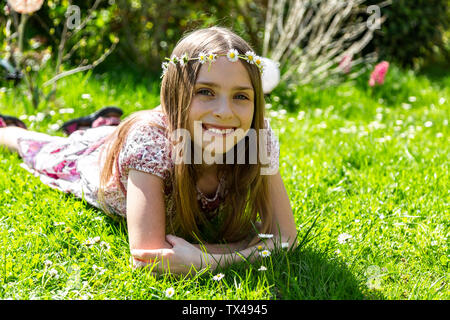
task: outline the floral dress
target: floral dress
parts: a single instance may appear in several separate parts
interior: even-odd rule
[[[23,160],[22,167],[39,177],[43,183],[51,187],[67,193],[71,193],[96,207],[101,208],[98,197],[100,174],[105,153],[101,152],[105,144],[106,138],[116,130],[116,126],[103,126],[74,132],[68,137],[50,137],[46,140],[40,139],[26,139],[22,138],[18,140],[19,153]],[[162,178],[164,182],[164,195],[167,215],[175,214],[175,209],[171,186],[171,181],[174,165],[172,158],[172,149],[167,131],[157,127],[149,125],[149,121],[156,123],[163,128],[167,128],[167,116],[161,111],[152,111],[132,126],[117,160],[119,179],[111,179],[104,189],[104,203],[109,211],[118,216],[126,217],[126,195],[128,175],[130,169],[146,172]],[[219,186],[214,196],[209,198],[197,189],[197,198],[204,213],[210,216],[216,216],[227,193],[224,176],[219,180]],[[269,121],[265,118],[265,124],[269,134],[267,141],[270,168],[278,169],[279,147],[278,141],[269,125]]]

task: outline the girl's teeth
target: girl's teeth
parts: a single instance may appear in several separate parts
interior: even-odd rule
[[[231,128],[229,129],[225,129],[223,130],[215,128],[209,128],[206,130],[213,132],[213,133],[224,134],[228,134],[234,131],[235,130]]]

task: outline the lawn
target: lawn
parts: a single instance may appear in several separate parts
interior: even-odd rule
[[[268,99],[267,114],[280,142],[280,171],[290,198],[298,228],[300,246],[292,252],[281,248],[252,266],[245,262],[219,271],[205,270],[190,278],[167,275],[156,276],[142,270],[132,270],[125,223],[113,221],[98,210],[73,197],[51,189],[20,167],[20,157],[0,149],[0,299],[449,299],[449,138],[450,76],[414,73],[391,66],[383,86],[368,88],[367,77],[326,90],[311,86],[289,89],[280,86]],[[62,122],[77,116],[85,115],[104,105],[117,105],[124,109],[126,115],[138,110],[156,107],[159,103],[159,77],[135,79],[131,76],[87,73],[74,75],[60,81],[57,102],[60,108],[34,110],[23,96],[11,89],[0,89],[0,113],[20,116],[34,130],[61,135],[56,129]],[[169,287],[174,289],[173,297],[167,298],[165,292]],[[217,282],[213,276],[220,272],[226,276]]]

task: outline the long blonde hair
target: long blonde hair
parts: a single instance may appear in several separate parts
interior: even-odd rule
[[[251,235],[259,215],[263,223],[259,232],[270,233],[272,224],[272,216],[270,199],[268,191],[268,176],[260,174],[261,170],[261,163],[258,155],[258,160],[256,164],[245,163],[239,164],[235,161],[231,164],[218,164],[218,172],[225,175],[226,187],[228,191],[225,201],[223,216],[220,228],[216,231],[214,239],[206,239],[209,241],[224,242],[232,242],[241,240]],[[167,224],[167,231],[191,240],[206,240],[199,228],[199,224],[208,225],[208,220],[201,212],[197,198],[196,182],[199,177],[200,165],[191,162],[175,164],[172,176],[172,189],[175,203],[176,213]],[[191,61],[181,68],[173,65],[169,66],[162,80],[160,96],[162,108],[168,120],[168,127],[164,128],[169,134],[179,128],[188,128],[188,120],[189,108],[194,92],[194,88],[201,65],[199,61]],[[231,49],[235,49],[242,55],[249,51],[253,51],[247,42],[231,31],[222,27],[212,27],[204,29],[200,29],[186,34],[178,43],[174,49],[172,54],[179,57],[186,53],[191,57],[195,57],[201,52],[227,53]],[[128,133],[133,124],[139,119],[139,115],[134,115],[120,124],[110,142],[104,166],[101,172],[100,182],[99,199],[103,199],[102,195],[105,187],[111,178],[118,179],[117,164],[119,153],[122,148]],[[264,129],[264,114],[265,106],[260,71],[256,66],[248,63],[243,63],[250,77],[254,92],[254,113],[251,127],[256,133],[256,145],[259,149],[259,129]],[[246,139],[244,149],[248,155],[249,149],[249,141]],[[235,158],[238,153],[234,150]]]

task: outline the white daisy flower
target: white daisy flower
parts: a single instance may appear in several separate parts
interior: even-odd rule
[[[221,273],[218,274],[213,277],[213,280],[218,281],[220,281],[225,275]]]
[[[45,266],[48,267],[49,267],[53,264],[52,261],[48,260],[47,259],[44,263]]]
[[[109,251],[111,247],[110,246],[107,242],[103,241],[101,243],[100,241],[100,246],[101,248],[107,250],[105,251]]]
[[[262,266],[257,270],[260,271],[265,271],[268,269],[264,266]]]
[[[179,59],[176,55],[172,55],[170,59],[170,63],[171,63],[175,65],[179,62]]]
[[[289,243],[287,242],[282,242],[281,244],[281,248],[288,248],[289,247]]]
[[[171,298],[175,293],[175,291],[173,287],[171,287],[165,290],[165,295],[167,298]]]
[[[273,234],[258,234],[259,238],[264,239],[268,239],[273,238]]]
[[[98,266],[94,264],[92,268],[93,270],[98,272],[98,275],[103,275],[106,271],[106,269],[105,268],[99,267]]]
[[[58,271],[56,269],[52,268],[53,269],[49,270],[48,274],[52,277],[58,278]]]
[[[204,52],[200,52],[198,56],[198,59],[201,64],[204,64],[205,63],[207,58],[205,53]]]
[[[350,239],[352,238],[352,235],[351,235],[347,233],[343,233],[338,236],[338,241],[340,244],[344,244],[345,243]]]
[[[100,242],[100,238],[101,237],[97,236],[93,238],[88,238],[87,240],[83,242],[83,245],[90,246],[95,244],[99,242]]]
[[[237,50],[235,49],[230,49],[227,54],[227,57],[230,62],[236,62],[239,58],[239,54]]]
[[[207,60],[211,63],[215,61],[217,57],[217,54],[212,53],[208,53],[207,58]]]
[[[268,250],[264,250],[260,252],[259,251],[259,255],[264,258],[269,257],[271,254],[272,253]]]
[[[248,51],[245,53],[246,59],[248,62],[248,63],[253,64],[255,63],[255,59],[256,55],[255,53],[251,51]]]
[[[264,266],[262,266],[257,270],[260,271],[265,271],[268,269]]]
[[[259,67],[261,69],[263,69],[264,65],[264,63],[261,57],[257,56],[255,56],[254,61],[255,65]]]
[[[183,66],[187,64],[189,60],[188,54],[186,53],[184,53],[180,60],[180,65]]]

